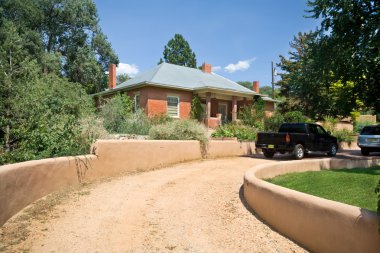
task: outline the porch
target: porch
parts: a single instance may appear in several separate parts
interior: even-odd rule
[[[201,98],[201,102],[204,113],[202,121],[206,127],[214,129],[223,123],[234,122],[238,120],[237,116],[238,112],[243,106],[253,104],[253,96],[248,95],[236,94],[232,94],[216,92],[206,91],[208,92],[200,92],[196,94]]]

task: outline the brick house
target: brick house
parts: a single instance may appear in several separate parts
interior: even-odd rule
[[[141,108],[150,116],[160,114],[167,114],[171,117],[185,119],[190,117],[191,107],[191,102],[193,95],[199,95],[205,113],[203,121],[207,127],[215,128],[224,121],[237,121],[237,112],[242,106],[252,104],[257,97],[262,97],[266,104],[266,114],[269,115],[274,111],[274,104],[276,101],[266,96],[259,94],[259,82],[253,82],[253,90],[248,89],[230,80],[211,72],[212,68],[211,64],[203,64],[202,70],[175,65],[167,63],[162,63],[149,70],[138,75],[134,78],[120,84],[116,86],[116,65],[110,65],[109,74],[109,88],[102,92],[97,93],[93,95],[98,107],[100,104],[100,98],[108,98],[118,93],[124,93],[132,98],[136,109]]]

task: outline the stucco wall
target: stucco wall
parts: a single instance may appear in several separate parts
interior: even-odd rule
[[[7,220],[23,208],[34,201],[52,192],[71,185],[76,185],[82,182],[88,182],[103,177],[114,176],[123,172],[144,171],[172,164],[193,160],[202,159],[202,152],[198,141],[163,141],[145,140],[98,140],[93,146],[94,155],[55,158],[24,162],[10,165],[0,166],[0,226],[4,224]],[[240,143],[236,141],[209,141],[207,158],[211,158],[227,156],[235,156],[249,154],[254,150],[254,143]]]
[[[326,158],[313,160],[293,161],[260,165],[247,172],[244,177],[244,196],[248,204],[254,211],[258,215],[277,230],[313,252],[380,252],[380,237],[378,233],[379,219],[376,213],[367,210],[337,202],[309,195],[272,184],[260,179],[271,178],[275,176],[292,172],[315,171],[323,169],[329,169],[367,167],[380,164],[380,158],[371,159],[347,160]]]

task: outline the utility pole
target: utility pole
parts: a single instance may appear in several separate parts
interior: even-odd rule
[[[274,65],[272,60],[271,62],[271,69],[272,85],[272,98],[275,99],[275,96],[274,83],[275,70]]]

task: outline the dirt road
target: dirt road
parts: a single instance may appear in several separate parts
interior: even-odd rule
[[[31,232],[28,238],[20,244],[7,249],[7,251],[22,250],[29,252],[304,252],[304,250],[266,225],[247,208],[242,197],[242,184],[244,172],[252,166],[269,161],[261,159],[247,157],[200,161],[182,164],[154,171],[121,177],[90,187],[79,197],[71,197],[55,208],[51,219],[33,222],[28,228]]]

